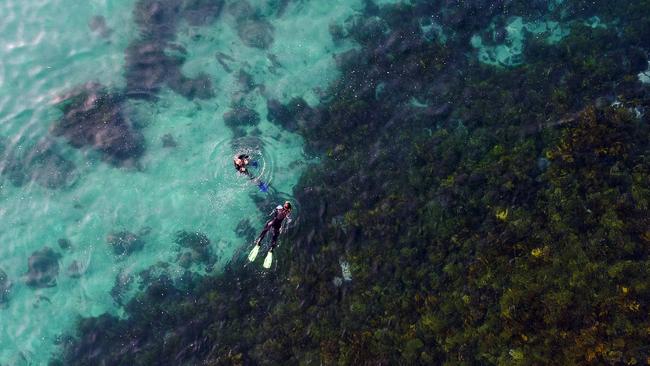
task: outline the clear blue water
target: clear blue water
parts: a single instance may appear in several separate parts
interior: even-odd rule
[[[328,25],[342,22],[361,9],[361,1],[290,2],[282,17],[268,17],[274,29],[274,41],[267,50],[242,45],[233,15],[225,10],[219,23],[196,27],[180,21],[175,42],[188,52],[182,71],[191,78],[200,73],[208,74],[215,92],[214,98],[189,100],[163,86],[156,101],[127,100],[124,113],[142,127],[146,150],[137,163],[116,166],[105,161],[99,153],[88,148],[76,149],[49,132],[62,113],[55,103],[72,88],[93,80],[114,89],[124,88],[125,49],[140,33],[133,19],[134,0],[98,0],[83,2],[73,0],[29,1],[7,0],[0,3],[0,136],[4,146],[3,165],[30,154],[37,144],[48,141],[58,153],[76,166],[63,187],[49,188],[28,177],[23,185],[15,185],[6,173],[0,179],[0,266],[12,284],[0,313],[0,364],[44,364],[54,350],[58,336],[71,328],[78,317],[96,316],[105,312],[123,315],[110,293],[117,278],[125,278],[159,262],[172,263],[170,271],[179,275],[185,270],[176,261],[179,251],[173,237],[178,230],[201,231],[208,236],[217,259],[214,270],[219,271],[239,249],[249,244],[235,233],[238,224],[247,218],[257,231],[264,219],[254,201],[265,194],[232,169],[232,156],[240,148],[259,156],[261,176],[282,197],[290,197],[291,189],[307,165],[318,161],[304,153],[302,138],[266,121],[266,100],[270,97],[284,102],[298,96],[317,104],[319,92],[337,75],[333,55],[354,46],[347,43],[334,44],[328,31]],[[59,273],[54,287],[33,288],[24,283],[30,255],[47,246],[59,254]],[[234,136],[222,118],[236,99],[260,114],[256,143]],[[121,231],[140,233],[145,244],[142,250],[118,259],[107,243],[108,234]],[[257,86],[248,91],[237,81],[238,70],[249,73]],[[76,260],[83,272],[79,278],[69,276],[68,268]],[[257,6],[258,11],[267,15],[275,11],[274,4]],[[170,134],[177,146],[163,147],[162,137]],[[72,248],[61,248],[59,239],[68,239]],[[206,266],[193,265],[190,270],[203,273]],[[214,55],[227,55],[223,65]],[[104,17],[105,24],[96,25],[98,15]]]

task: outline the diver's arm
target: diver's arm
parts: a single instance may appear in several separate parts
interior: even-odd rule
[[[288,227],[288,226],[292,221],[290,214],[286,216],[285,220],[283,220],[282,225],[280,231],[281,234],[287,231]]]

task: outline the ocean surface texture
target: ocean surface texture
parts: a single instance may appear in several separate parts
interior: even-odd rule
[[[0,365],[221,365],[650,364],[650,1],[517,0],[469,1],[409,0],[0,0]],[[281,236],[270,269],[262,267],[270,243],[266,239],[255,262],[246,258],[272,209],[287,200],[293,204],[292,220]],[[234,155],[250,155],[250,176],[237,173],[233,165]]]

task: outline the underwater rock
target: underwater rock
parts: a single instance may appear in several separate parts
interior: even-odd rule
[[[126,292],[130,289],[134,279],[133,275],[122,270],[115,276],[114,284],[110,292],[111,296],[116,304],[123,305],[123,298]]]
[[[186,0],[182,11],[184,19],[192,26],[203,26],[213,23],[220,14],[224,5],[225,0]]]
[[[178,258],[177,260],[179,265],[184,268],[188,268],[191,266],[192,262],[192,254],[189,252],[183,252]]]
[[[293,98],[285,105],[274,99],[267,100],[267,119],[271,122],[280,125],[285,129],[294,132],[298,131],[300,128],[304,128],[308,125],[318,124],[321,118],[318,110],[310,107],[304,99],[300,98]]]
[[[345,29],[342,25],[338,24],[330,24],[328,29],[331,37],[334,43],[338,45],[341,41],[345,39],[347,35],[347,33]]]
[[[161,40],[170,40],[174,38],[181,9],[181,2],[176,0],[139,0],[136,4],[134,10],[134,20],[140,27],[145,38]]]
[[[35,182],[44,187],[51,189],[61,188],[70,185],[74,179],[75,164],[70,161],[57,152],[54,148],[52,141],[45,140],[37,144],[27,155],[24,160],[24,164],[30,176]]]
[[[184,17],[190,25],[206,25],[212,23],[220,14],[224,4],[224,0],[139,0],[134,11],[134,17],[142,32],[141,38],[132,42],[125,51],[125,74],[127,82],[126,95],[138,98],[154,99],[162,86],[166,85],[176,92],[191,100],[195,98],[204,99],[212,98],[214,94],[211,81],[207,74],[201,73],[193,78],[183,75],[180,68],[185,60],[187,53],[185,49],[181,46],[170,43],[175,37],[179,20]]]
[[[125,116],[123,110],[123,98],[109,91],[101,84],[90,82],[73,90],[57,100],[59,105],[63,112],[63,117],[52,127],[52,134],[65,137],[70,145],[76,148],[90,147],[101,152],[114,163],[141,156],[144,150],[144,140],[142,136]],[[50,157],[49,159],[60,165],[62,164],[60,159]]]
[[[127,95],[135,97],[148,99],[157,94],[165,84],[177,93],[191,100],[195,98],[202,99],[209,99],[215,96],[209,75],[200,72],[195,78],[190,78],[182,74],[181,67],[185,60],[187,51],[181,46],[173,44],[142,40],[131,42],[125,51],[125,62],[127,86]]]
[[[279,4],[277,5],[276,16],[278,18],[282,17],[285,13],[288,6],[293,0],[279,0]]]
[[[167,85],[175,92],[183,96],[189,100],[196,98],[204,100],[212,98],[215,96],[212,86],[212,82],[208,74],[200,73],[194,78],[189,78],[181,74],[179,69],[172,69],[173,74],[167,79]]]
[[[88,25],[91,31],[97,34],[102,38],[108,38],[112,34],[113,30],[107,26],[106,21],[104,17],[100,15],[95,15],[89,20]]]
[[[180,231],[176,233],[175,243],[182,247],[189,248],[195,250],[202,250],[206,247],[210,245],[210,241],[208,237],[204,234],[200,232],[194,232]]]
[[[138,288],[141,290],[145,289],[147,286],[161,278],[170,277],[169,269],[171,265],[167,262],[159,261],[143,270],[138,273],[139,280],[138,283]]]
[[[168,133],[168,134],[163,135],[161,138],[162,146],[165,148],[173,148],[177,146],[177,143],[172,135]]]
[[[184,61],[184,55],[169,56],[165,52],[166,44],[157,42],[142,40],[138,40],[131,43],[125,50],[125,76],[127,83],[127,94],[138,93],[146,95],[151,94],[155,95],[166,82],[170,75],[180,75],[180,67]]]
[[[108,245],[112,248],[115,255],[122,256],[129,255],[137,251],[141,250],[144,246],[144,241],[137,235],[133,233],[126,231],[120,231],[122,232],[113,233],[109,234],[106,239]]]
[[[254,110],[241,106],[237,106],[224,113],[223,117],[225,124],[235,132],[235,134],[243,135],[243,128],[247,126],[253,126],[257,125],[260,121],[259,114]]]
[[[83,274],[85,272],[85,268],[76,260],[75,260],[71,262],[66,271],[67,275],[71,277],[72,278],[80,278]]]
[[[284,105],[276,99],[269,99],[267,102],[267,118],[270,122],[278,124],[283,126],[292,123],[294,119],[290,108]]]
[[[238,35],[244,44],[250,47],[261,49],[266,49],[273,43],[274,39],[273,35],[274,29],[270,23],[264,20],[254,20],[251,19],[247,20],[243,20],[237,24],[237,29]]]
[[[68,250],[71,249],[72,245],[70,240],[65,238],[59,238],[57,242],[60,248],[64,250]]]
[[[62,256],[48,247],[43,247],[42,249],[33,253],[28,260],[28,271],[25,276],[25,283],[29,286],[39,288],[56,286],[56,278],[59,273],[59,260]]]
[[[243,70],[240,70],[237,75],[237,80],[239,85],[240,85],[242,92],[247,93],[248,93],[254,89],[256,85],[253,76],[249,73]]]
[[[256,12],[252,5],[248,1],[244,0],[234,1],[228,3],[227,9],[228,13],[234,17],[237,21],[241,21],[248,18],[252,18],[256,16]]]
[[[180,247],[190,249],[191,251],[181,253],[177,258],[178,263],[185,268],[189,267],[193,263],[197,263],[210,264],[214,261],[211,255],[210,244],[209,238],[204,234],[200,232],[180,231],[176,233],[175,243],[179,245]]]
[[[7,274],[0,267],[0,305],[5,303],[9,300],[8,299],[9,292],[12,286],[12,283],[8,278]]]

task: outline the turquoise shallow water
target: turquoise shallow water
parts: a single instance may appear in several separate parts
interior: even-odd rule
[[[217,259],[214,271],[223,267],[246,243],[235,231],[240,221],[248,219],[257,231],[264,220],[254,201],[264,195],[254,185],[233,171],[231,158],[239,146],[260,157],[262,179],[270,183],[275,193],[287,198],[306,165],[318,161],[304,153],[301,138],[266,121],[266,100],[270,97],[284,102],[298,96],[317,104],[319,90],[336,76],[333,54],[348,50],[352,44],[334,44],[328,31],[328,25],[342,22],[361,8],[361,1],[291,2],[281,17],[268,17],[274,29],[274,43],[266,50],[244,46],[235,29],[236,19],[225,11],[217,23],[206,27],[192,27],[181,21],[175,42],[188,52],[182,72],[191,77],[203,72],[209,76],[216,94],[213,99],[191,101],[163,87],[156,101],[129,100],[125,110],[144,135],[146,151],[136,165],[117,167],[105,162],[96,151],[71,148],[63,138],[54,138],[48,131],[61,114],[54,101],[72,87],[94,80],[116,89],[124,87],[124,50],[139,33],[132,16],[133,0],[78,1],[70,0],[40,1],[8,1],[0,2],[0,53],[0,133],[5,145],[5,157],[26,155],[41,140],[53,141],[58,152],[76,165],[68,184],[63,188],[49,189],[30,179],[23,186],[14,186],[7,177],[0,178],[0,266],[13,285],[0,312],[0,364],[44,364],[54,350],[57,337],[72,326],[79,316],[95,316],[104,313],[123,314],[110,294],[117,277],[125,278],[162,261],[171,263],[169,271],[179,275],[185,270],[175,263],[179,252],[173,237],[178,230],[201,231],[208,236]],[[57,286],[34,289],[24,283],[30,255],[46,246],[60,254]],[[261,118],[256,139],[236,138],[221,117],[235,100],[258,112]],[[141,234],[145,248],[121,259],[116,257],[105,241],[110,233],[124,230]],[[244,89],[237,79],[239,69],[251,75],[256,86]],[[105,29],[90,30],[89,24],[96,14],[105,17]],[[67,269],[74,260],[80,264],[83,274],[78,279],[68,275]],[[163,147],[162,139],[166,135],[173,137],[176,147]],[[276,9],[269,4],[256,8],[263,14],[270,14]],[[60,248],[58,239],[69,239],[71,249]],[[219,52],[228,56],[223,65],[214,55]],[[190,269],[202,273],[206,268],[196,264]]]

